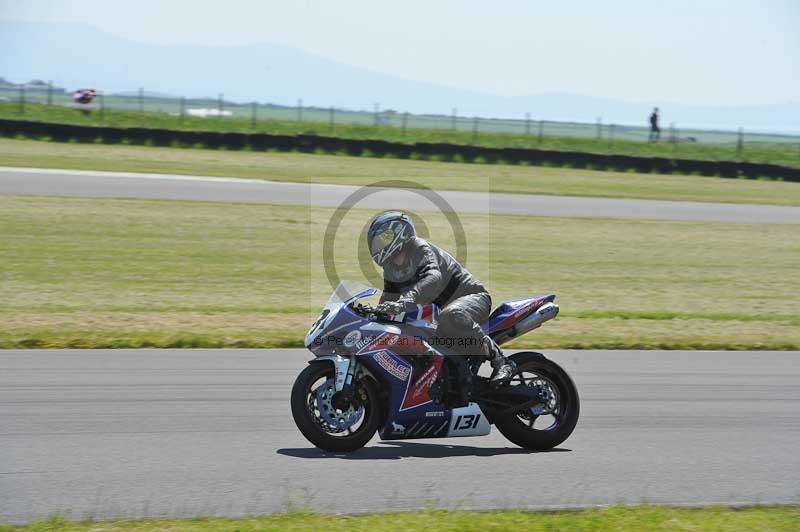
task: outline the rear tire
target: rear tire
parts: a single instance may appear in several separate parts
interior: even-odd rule
[[[312,392],[311,387],[324,378],[332,378],[336,375],[332,364],[325,362],[315,362],[306,367],[297,377],[293,386],[291,396],[291,410],[296,425],[306,439],[320,449],[331,452],[352,452],[362,447],[372,439],[380,423],[380,401],[376,387],[372,380],[368,378],[362,379],[357,385],[356,395],[360,395],[361,390],[366,398],[361,401],[364,410],[359,427],[350,434],[344,435],[334,435],[326,431],[322,424],[309,407],[309,397]]]
[[[495,425],[502,434],[513,443],[521,447],[532,450],[541,451],[552,449],[562,443],[571,435],[578,421],[580,407],[577,389],[569,375],[557,364],[540,353],[528,352],[521,352],[508,357],[516,363],[517,371],[513,379],[518,379],[523,372],[535,374],[551,382],[557,388],[559,408],[558,413],[553,415],[555,422],[551,427],[542,430],[534,428],[535,416],[529,427],[528,423],[532,415],[528,412],[524,412],[528,419],[522,419],[518,414],[495,420]]]

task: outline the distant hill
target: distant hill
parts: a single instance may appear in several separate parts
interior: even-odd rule
[[[141,96],[148,98],[179,98],[180,95],[158,92],[143,90],[145,91],[141,91]],[[133,97],[137,97],[140,95],[140,91],[138,90],[123,90],[123,91],[108,93],[118,96]]]
[[[2,77],[0,77],[0,90],[16,90],[23,88],[27,91],[42,91],[42,92],[50,90],[54,92],[62,92],[66,89],[54,85],[50,87],[47,82],[39,79],[34,79],[26,82],[14,83],[9,81]]]
[[[137,94],[140,86],[150,93],[216,98],[220,92],[230,101],[256,101],[292,105],[300,98],[306,105],[327,106],[356,109],[371,109],[376,101],[384,109],[389,108],[417,113],[449,114],[454,107],[463,116],[522,117],[527,111],[536,119],[594,122],[598,116],[606,123],[644,125],[653,105],[661,106],[663,123],[676,122],[681,128],[694,127],[730,129],[740,126],[753,130],[800,132],[800,102],[775,105],[727,107],[678,105],[665,102],[633,103],[568,93],[552,93],[508,98],[488,93],[445,87],[429,83],[408,80],[347,65],[290,47],[267,43],[245,46],[156,45],[129,41],[112,36],[86,25],[72,24],[0,22],[0,75],[15,83],[36,79],[51,80],[69,90],[77,87],[90,86],[109,92]]]

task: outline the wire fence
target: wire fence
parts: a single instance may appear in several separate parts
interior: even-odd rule
[[[215,98],[193,98],[158,96],[141,88],[135,91],[112,94],[100,94],[89,104],[78,104],[73,101],[72,95],[63,89],[39,82],[38,85],[0,86],[0,102],[17,103],[19,115],[25,115],[27,104],[43,104],[76,108],[88,112],[95,112],[102,119],[104,111],[125,111],[173,116],[181,123],[188,117],[200,117],[217,120],[236,120],[258,130],[259,126],[266,128],[277,121],[307,124],[313,134],[335,134],[342,125],[357,128],[391,128],[398,136],[404,136],[408,130],[450,132],[475,141],[482,135],[495,133],[527,138],[531,143],[557,137],[604,140],[610,145],[618,141],[654,142],[650,128],[610,123],[598,118],[594,123],[564,122],[537,119],[529,113],[518,119],[461,116],[456,108],[445,114],[415,114],[382,108],[375,103],[369,111],[305,105],[301,99],[293,106],[256,102],[235,102],[228,100],[221,93]],[[747,145],[795,150],[800,157],[800,136],[738,131],[683,129],[672,123],[662,129],[656,142],[676,145],[713,145],[733,147],[740,156]]]

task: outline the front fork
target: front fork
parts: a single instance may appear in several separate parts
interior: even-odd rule
[[[356,356],[344,357],[337,355],[328,355],[319,357],[313,361],[329,360],[333,363],[335,371],[334,383],[336,392],[332,400],[332,406],[344,410],[348,408],[352,400],[354,393],[354,388],[353,384],[355,375],[359,365]]]

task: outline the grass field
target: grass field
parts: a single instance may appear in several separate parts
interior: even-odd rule
[[[180,117],[165,113],[141,113],[137,111],[106,110],[101,114],[97,111],[86,113],[68,107],[31,104],[25,106],[24,114],[20,114],[17,103],[0,103],[0,118],[20,119],[62,123],[124,127],[144,127],[181,130],[255,132],[290,135],[303,133],[359,139],[377,139],[398,142],[438,142],[496,147],[539,148],[549,150],[607,153],[640,156],[677,157],[686,159],[731,161],[740,160],[800,167],[800,141],[784,142],[748,142],[740,158],[735,144],[653,143],[635,141],[599,139],[587,137],[544,136],[540,143],[536,135],[480,132],[476,135],[471,131],[454,131],[442,129],[408,129],[405,133],[398,127],[346,124],[336,125],[333,129],[327,122],[304,122],[288,120],[264,120],[252,125],[250,119],[232,118],[218,118]]]
[[[216,203],[0,196],[0,347],[300,346],[304,333],[331,290],[321,266],[320,243],[332,209]],[[516,346],[595,348],[661,348],[800,349],[800,243],[795,226],[514,217],[471,215],[461,217],[468,239],[468,267],[486,282],[496,301],[546,292],[557,292],[563,315],[538,331],[517,341]],[[335,242],[336,255],[332,260],[343,279],[364,279],[357,257],[363,229],[372,211],[351,211],[343,222]],[[429,234],[445,248],[454,249],[452,232],[442,216],[424,215]],[[366,268],[373,282],[378,272]]]
[[[460,511],[430,511],[349,516],[329,516],[297,512],[242,519],[141,520],[103,522],[69,522],[57,519],[17,527],[0,525],[0,532],[140,532],[157,530],[167,532],[177,531],[198,532],[235,531],[241,532],[296,531],[345,531],[352,532],[409,531],[497,531],[522,530],[531,532],[544,531],[674,531],[719,532],[756,531],[763,532],[796,531],[800,525],[800,510],[796,507],[758,507],[737,509],[718,507],[695,509],[686,509],[654,506],[630,507],[617,506],[608,508],[557,512],[494,511],[488,512]]]
[[[126,146],[51,143],[27,140],[0,139],[0,166],[27,166],[54,168],[146,172],[217,176],[231,176],[288,181],[364,185],[387,179],[411,180],[421,186],[442,190],[477,190],[494,192],[739,203],[757,203],[783,205],[800,205],[800,183],[690,176],[643,174],[555,168],[496,165],[471,165],[454,163],[286,153],[265,153]]]

